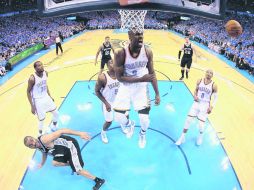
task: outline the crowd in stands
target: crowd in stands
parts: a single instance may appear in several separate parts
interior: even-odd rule
[[[250,74],[254,75],[254,30],[253,32],[254,24],[254,17],[246,15],[248,14],[242,15],[233,15],[229,12],[228,15],[223,21],[211,20],[199,17],[191,17],[191,19],[186,21],[181,21],[174,25],[173,29],[178,32],[184,34],[187,32],[191,32],[193,34],[192,37],[194,40],[207,46],[212,50],[218,53],[225,55],[229,60],[234,61],[238,68],[247,70]],[[241,23],[244,30],[243,31],[242,35],[237,38],[230,38],[226,32],[224,26],[227,21],[233,18]]]
[[[85,27],[83,23],[68,20],[64,17],[42,18],[33,13],[29,14],[26,14],[19,14],[14,16],[6,17],[0,17],[0,64],[3,65],[5,64],[3,63],[16,54],[38,43],[43,43],[45,39],[46,39],[51,35],[56,35],[60,30],[64,38],[67,38],[80,31],[83,31]]]
[[[86,15],[82,15],[89,19],[90,19],[87,24],[87,28],[90,29],[116,29],[121,27],[121,21],[120,14],[116,11],[103,11],[105,12],[99,11],[98,12],[94,12],[87,17]],[[157,14],[157,12],[148,12],[146,16],[145,22],[144,24],[146,29],[165,29],[166,26],[167,28],[167,24],[164,23],[166,22],[159,21],[156,16]],[[162,18],[159,20],[163,20]]]
[[[179,33],[186,34],[186,32],[192,33],[192,39],[207,46],[207,47],[216,52],[224,55],[230,60],[236,62],[236,67],[248,70],[250,74],[254,74],[254,20],[251,16],[232,13],[229,13],[223,21],[213,20],[191,16],[189,20],[177,20],[173,19],[180,16],[172,13],[159,12],[153,11],[155,12],[148,12],[145,21],[145,28],[152,29],[166,29],[168,26],[175,31]],[[14,16],[4,17],[0,17],[0,66],[4,66],[7,60],[16,54],[38,43],[44,42],[47,39],[52,35],[54,36],[60,30],[65,39],[85,29],[115,29],[121,27],[120,14],[116,11],[96,11],[92,12],[79,14],[78,16],[89,22],[80,22],[66,19],[66,17],[43,18],[34,13],[19,14]],[[226,32],[224,26],[226,22],[233,18],[240,22],[244,29],[243,34],[237,38],[230,38]]]
[[[4,13],[11,12],[20,11],[36,9],[37,7],[37,0],[0,0],[0,13]]]

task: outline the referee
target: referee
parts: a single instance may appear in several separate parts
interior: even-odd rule
[[[63,38],[64,39],[60,31],[59,30],[58,35],[55,40],[56,46],[56,55],[58,55],[58,49],[59,47],[61,51],[61,55],[63,52],[63,48],[62,50],[61,42],[63,42]]]

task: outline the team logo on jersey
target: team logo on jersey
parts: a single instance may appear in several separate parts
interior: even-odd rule
[[[128,41],[126,40],[115,39],[111,39],[111,43],[114,48],[118,48],[125,47],[128,43]],[[147,42],[143,44],[146,46],[151,46],[151,43],[149,42]]]

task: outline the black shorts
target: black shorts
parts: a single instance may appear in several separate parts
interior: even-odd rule
[[[104,69],[105,64],[110,60],[112,59],[110,58],[106,59],[101,59],[101,69]]]
[[[81,154],[80,148],[78,142],[74,138],[67,136],[60,136],[67,140],[70,147],[70,148],[60,145],[55,145],[54,148],[55,149],[53,153],[53,160],[58,162],[65,163],[69,162],[71,169],[72,167],[73,172],[75,172],[79,171],[83,169],[84,163]],[[66,138],[67,137],[69,138]]]
[[[190,58],[182,58],[181,61],[181,67],[185,67],[187,64],[187,68],[190,69],[192,63],[192,59]]]

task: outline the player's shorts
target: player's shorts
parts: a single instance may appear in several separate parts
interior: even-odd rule
[[[113,120],[113,112],[112,103],[109,102],[109,103],[111,106],[111,110],[112,111],[108,112],[104,103],[103,104],[103,116],[104,114],[105,121],[110,122],[114,121]]]
[[[40,121],[45,119],[47,111],[48,112],[54,111],[57,108],[54,102],[51,97],[47,95],[48,96],[46,96],[42,98],[34,99],[34,102],[36,110],[37,116]]]
[[[113,105],[114,110],[125,111],[130,110],[131,104],[133,105],[135,111],[136,110],[137,111],[142,110],[148,107],[150,107],[150,101],[148,84],[150,83],[145,82],[141,82],[139,83],[120,83],[120,88],[119,86],[118,92],[115,98]]]
[[[190,58],[182,58],[181,61],[181,67],[185,67],[187,64],[187,68],[190,69],[192,63],[192,59]]]
[[[60,136],[67,140],[68,144],[67,146],[63,145],[55,145],[54,148],[55,149],[53,153],[53,160],[58,162],[65,163],[69,163],[71,168],[72,168],[73,172],[77,172],[83,169],[84,163],[81,154],[80,148],[78,143],[77,140],[71,137],[67,136]]]
[[[105,64],[110,60],[112,59],[110,58],[106,58],[108,59],[101,59],[101,67],[99,68],[104,69]]]
[[[200,120],[205,122],[208,116],[208,115],[207,111],[210,105],[209,102],[200,102],[194,101],[194,102],[188,114],[188,116],[195,117],[196,117]]]

